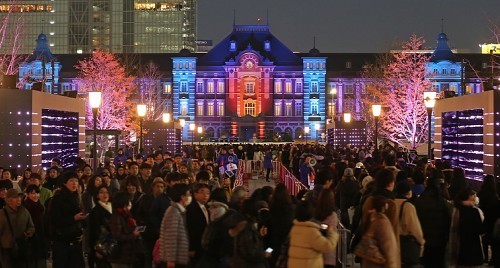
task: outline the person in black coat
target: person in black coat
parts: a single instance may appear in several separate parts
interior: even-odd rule
[[[49,214],[49,221],[53,242],[53,261],[54,267],[85,267],[84,263],[82,247],[82,222],[86,219],[87,215],[82,212],[79,198],[78,189],[79,185],[78,178],[76,173],[68,173],[63,176],[61,190],[56,193],[50,203]]]
[[[446,248],[449,238],[451,218],[451,205],[441,196],[439,179],[435,178],[430,178],[427,182],[427,186],[425,190],[415,202],[415,206],[421,225],[425,240],[424,251],[422,261],[423,267],[445,267],[444,261],[446,254]]]
[[[190,202],[192,203],[186,207],[186,221],[189,239],[189,249],[191,258],[191,262],[190,262],[193,267],[196,267],[197,262],[201,259],[202,253],[201,240],[205,229],[209,222],[209,214],[206,205],[210,197],[210,190],[208,184],[197,184],[194,188],[194,202]]]
[[[94,262],[98,268],[110,267],[110,264],[105,260],[103,256],[95,252],[94,248],[101,236],[106,234],[106,232],[110,233],[109,227],[109,223],[112,213],[112,205],[110,201],[110,192],[107,186],[101,186],[96,189],[95,194],[95,206],[90,213],[89,218],[89,242],[90,250],[88,259],[89,267],[94,267]]]
[[[354,176],[354,171],[350,168],[346,168],[341,182],[337,185],[336,190],[337,201],[339,205],[341,213],[341,222],[346,228],[350,228],[351,224],[348,213],[349,207],[355,207],[359,204],[360,196],[360,185]]]
[[[293,225],[294,216],[292,202],[289,192],[284,184],[278,184],[273,194],[273,197],[270,204],[270,226],[268,226],[268,231],[267,235],[271,241],[271,246],[270,246],[273,250],[270,260],[270,264],[274,265],[280,254],[282,245],[286,241],[289,232]]]

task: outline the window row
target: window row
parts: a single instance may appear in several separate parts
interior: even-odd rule
[[[447,75],[448,73],[448,69],[443,68],[442,70],[441,68],[441,72],[436,68],[433,69],[433,74],[436,75],[440,74],[443,75]],[[449,74],[451,75],[455,75],[457,74],[457,70],[453,68],[451,68]]]
[[[196,115],[199,116],[224,116],[225,114],[225,106],[224,102],[218,102],[210,101],[198,100],[196,106]],[[180,113],[182,115],[187,115],[187,102],[181,102],[181,106]]]
[[[284,93],[293,93],[293,89],[295,89],[295,93],[302,93],[303,89],[302,84],[302,82],[298,81],[299,82],[295,82],[295,88],[293,88],[293,84],[292,81],[284,81],[284,82],[280,80],[274,82],[274,92],[279,94]]]
[[[322,63],[315,62],[317,63],[306,62],[308,63],[304,63],[304,68],[307,69],[322,69],[326,66]]]
[[[196,92],[199,93],[215,93],[215,84],[217,84],[217,93],[224,93],[225,91],[225,85],[224,81],[219,81],[215,82],[213,81],[209,81],[205,83],[202,81],[197,81],[196,88]],[[206,86],[206,91],[205,89]]]
[[[274,103],[274,115],[277,116],[303,116],[303,105],[301,101],[295,101],[293,104],[291,101],[281,102],[283,101],[278,101]]]

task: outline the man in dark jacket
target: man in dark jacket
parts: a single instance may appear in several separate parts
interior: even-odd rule
[[[206,227],[209,223],[209,213],[206,205],[210,197],[210,190],[208,184],[197,184],[194,188],[194,200],[191,204],[186,207],[186,221],[189,239],[189,250],[192,257],[190,262],[193,267],[196,267],[197,262],[201,259],[202,253],[201,240]]]
[[[415,205],[417,213],[423,232],[425,241],[423,257],[422,259],[424,267],[445,267],[444,261],[446,254],[446,248],[449,238],[451,219],[451,205],[440,195],[440,181],[436,178],[428,178],[426,189],[416,201]]]
[[[344,175],[341,181],[336,188],[336,196],[341,212],[341,222],[346,228],[350,228],[351,222],[348,213],[349,208],[357,206],[359,202],[360,198],[360,187],[359,183],[354,176],[354,171],[350,168],[346,168],[344,171]]]
[[[49,208],[49,216],[52,238],[54,242],[53,249],[53,262],[55,268],[62,267],[85,267],[84,262],[82,248],[82,222],[86,219],[87,215],[81,212],[80,202],[77,190],[79,185],[76,173],[69,173],[64,175],[62,180],[63,186],[61,190],[55,194]]]

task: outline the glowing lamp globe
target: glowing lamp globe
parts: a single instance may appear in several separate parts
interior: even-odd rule
[[[190,131],[194,131],[196,129],[196,125],[193,123],[192,122],[189,126]]]
[[[307,134],[310,132],[310,127],[306,126],[304,129],[304,133]]]
[[[169,123],[171,119],[170,113],[164,113],[163,112],[162,117],[164,123]]]
[[[182,126],[180,127],[184,127],[186,123],[185,119],[179,119],[179,124]]]
[[[348,123],[351,122],[351,113],[344,113],[344,122]]]
[[[140,117],[144,117],[146,114],[147,110],[147,106],[144,104],[138,104],[137,107],[138,116]]]
[[[197,129],[197,131],[200,135],[203,131],[203,127],[199,126]]]
[[[320,130],[320,124],[315,124],[315,129],[316,131]]]
[[[436,98],[436,92],[432,91],[425,91],[424,94],[424,103],[427,109],[428,108],[433,108],[435,106]]]
[[[88,92],[89,103],[90,103],[91,108],[99,108],[101,104],[101,92]]]
[[[381,110],[382,106],[378,104],[373,104],[372,107],[373,116],[377,117],[380,116],[381,112]]]

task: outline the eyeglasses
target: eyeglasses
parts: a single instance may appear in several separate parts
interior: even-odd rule
[[[108,176],[109,178],[110,174],[109,173],[105,173],[101,176]]]

